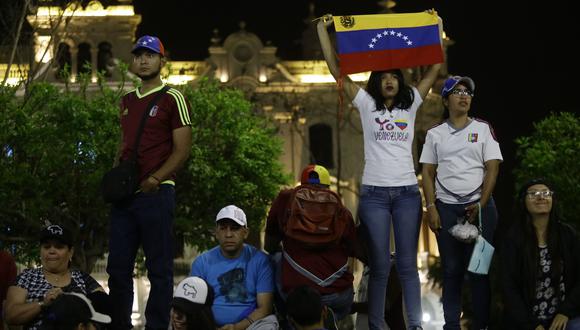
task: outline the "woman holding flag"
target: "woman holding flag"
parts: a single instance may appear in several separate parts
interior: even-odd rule
[[[403,293],[408,322],[408,329],[421,329],[422,312],[421,308],[420,285],[417,268],[417,248],[422,210],[420,193],[415,172],[412,151],[415,118],[419,108],[437,78],[443,57],[441,46],[442,22],[433,10],[425,13],[406,14],[345,16],[335,18],[326,14],[319,22],[317,28],[322,50],[330,72],[359,111],[363,128],[365,163],[360,192],[359,211],[362,228],[368,243],[370,275],[368,289],[368,299],[369,329],[386,329],[384,314],[387,283],[390,266],[390,228],[393,221],[396,252],[396,262]],[[401,67],[410,67],[431,64],[416,87],[405,84]],[[349,79],[348,74],[363,71],[372,71],[365,90]],[[338,58],[334,50],[326,28],[334,23],[337,32]]]

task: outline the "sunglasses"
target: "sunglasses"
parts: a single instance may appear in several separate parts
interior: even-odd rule
[[[468,96],[473,97],[474,95],[474,93],[466,89],[455,89],[451,91],[451,95],[452,94],[460,96]]]
[[[527,198],[530,199],[539,199],[540,197],[545,198],[550,198],[553,196],[554,192],[549,190],[544,190],[546,191],[527,191],[526,194]]]

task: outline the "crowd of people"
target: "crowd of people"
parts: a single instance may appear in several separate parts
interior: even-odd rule
[[[417,250],[423,207],[412,154],[415,117],[438,76],[441,63],[429,66],[416,86],[407,83],[401,69],[372,71],[365,89],[342,74],[327,29],[334,22],[329,14],[318,22],[317,30],[327,66],[361,116],[365,157],[358,211],[359,226],[339,195],[332,191],[329,171],[321,165],[312,164],[303,169],[299,186],[281,191],[273,201],[266,222],[265,251],[246,243],[250,230],[245,212],[235,204],[222,207],[215,219],[215,237],[219,245],[195,257],[188,277],[173,287],[173,218],[175,203],[175,174],[189,157],[191,147],[190,106],[179,91],[166,87],[159,77],[166,60],[164,46],[156,36],[142,36],[133,47],[133,70],[142,80],[141,86],[123,96],[119,112],[122,135],[114,165],[137,158],[139,183],[132,197],[112,204],[107,268],[109,294],[88,274],[70,267],[75,245],[70,230],[56,223],[43,228],[39,237],[41,266],[16,273],[15,267],[2,266],[2,283],[8,283],[3,310],[4,323],[29,329],[132,329],[133,270],[138,248],[142,247],[151,288],[145,309],[146,329],[218,329],[222,330],[295,329],[338,329],[337,323],[352,313],[355,288],[352,263],[356,257],[368,266],[368,329],[387,329],[385,309],[392,259],[395,264],[404,304],[406,329],[422,329],[422,312],[417,260]],[[480,236],[492,243],[499,218],[492,195],[502,159],[499,143],[490,124],[469,115],[475,92],[475,82],[465,75],[446,78],[440,95],[446,112],[442,122],[428,131],[420,157],[428,224],[437,239],[443,274],[442,299],[446,329],[461,329],[462,287],[465,276],[469,278],[473,306],[472,329],[488,329],[490,321],[491,296],[489,275],[467,271],[474,241],[459,240],[451,230],[455,225],[480,222]],[[519,195],[520,216],[499,249],[507,329],[560,330],[580,329],[580,241],[574,229],[559,220],[556,210],[557,189],[545,180],[535,179],[524,184]],[[378,130],[403,130],[393,138],[381,139]],[[397,253],[391,254],[391,226]]]

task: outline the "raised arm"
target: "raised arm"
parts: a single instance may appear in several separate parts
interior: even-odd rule
[[[442,64],[438,63],[430,66],[428,68],[422,79],[416,87],[423,100],[425,99],[436,80],[440,69]]]
[[[327,14],[320,19],[317,26],[317,30],[322,51],[326,62],[330,72],[337,82],[340,80],[340,71],[338,62],[338,58],[335,52],[330,39],[327,28],[333,24],[333,19],[331,14]],[[360,87],[356,84],[346,75],[343,78],[343,88],[349,98],[354,99]]]
[[[437,78],[440,69],[442,65],[441,63],[437,63],[430,66],[428,68],[422,79],[417,86],[417,89],[423,100],[424,100]],[[437,16],[438,18],[439,34],[440,34],[441,46],[442,48],[443,36],[443,23],[441,17]],[[427,12],[433,15],[437,15],[434,10],[428,10]]]

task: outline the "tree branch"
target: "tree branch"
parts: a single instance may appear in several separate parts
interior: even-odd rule
[[[3,82],[2,80],[2,85],[5,85],[7,80],[9,76],[10,70],[13,62],[20,37],[21,32],[24,19],[25,16],[29,6],[30,0],[25,0],[24,6],[23,7],[21,16],[17,26],[16,34],[14,38],[13,44],[10,55],[9,60],[4,77]]]

